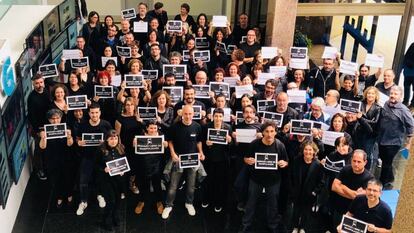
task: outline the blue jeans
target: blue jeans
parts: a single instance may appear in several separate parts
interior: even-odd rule
[[[280,220],[279,216],[278,207],[278,201],[280,186],[280,182],[277,183],[271,186],[263,187],[265,186],[261,185],[250,179],[249,182],[248,193],[248,197],[247,202],[245,208],[245,213],[242,219],[243,232],[247,232],[251,231],[251,226],[254,220],[257,201],[259,196],[262,192],[263,188],[265,188],[266,207],[266,211],[267,225],[270,232],[277,232],[278,225]]]
[[[196,176],[196,170],[195,170],[191,168],[184,169],[184,171],[183,172],[179,172],[173,167],[172,171],[171,172],[171,179],[167,194],[166,207],[171,207],[173,206],[179,182],[183,173],[186,173],[187,177],[186,178],[186,188],[185,203],[188,204],[192,204],[194,199],[194,195]],[[178,164],[174,164],[175,167]]]

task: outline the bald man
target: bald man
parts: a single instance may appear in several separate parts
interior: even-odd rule
[[[194,216],[196,212],[193,205],[194,195],[194,189],[195,185],[197,168],[179,168],[180,155],[197,153],[200,160],[204,160],[204,154],[202,148],[202,131],[201,126],[197,122],[193,121],[194,111],[192,105],[184,105],[182,111],[181,121],[174,123],[170,128],[167,137],[173,165],[170,176],[171,179],[167,195],[166,206],[162,214],[162,219],[167,219],[169,216],[172,209],[175,198],[177,187],[181,177],[185,171],[186,175],[186,191],[185,206],[190,216]]]

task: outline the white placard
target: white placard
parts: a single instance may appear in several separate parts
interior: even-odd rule
[[[289,99],[289,103],[306,103],[306,90],[287,90],[287,94]]]
[[[115,75],[111,77],[111,85],[118,87],[121,85],[122,80],[122,76],[120,75]]]
[[[80,50],[76,49],[72,49],[68,50],[63,50],[62,54],[62,58],[67,59],[65,60],[72,59],[76,59],[81,58],[80,54]]]
[[[260,85],[265,85],[266,81],[270,79],[274,79],[275,78],[275,74],[273,73],[260,73],[258,77],[258,81],[257,84]]]
[[[236,129],[236,138],[237,142],[242,143],[250,143],[254,140],[256,139],[256,133],[257,133],[256,129]]]
[[[322,55],[322,58],[325,59],[325,58],[332,59],[336,59],[337,53],[338,53],[338,49],[335,47],[333,47],[325,46],[324,51]]]
[[[287,70],[287,66],[269,66],[269,73],[271,73],[275,75],[275,77],[284,77],[286,74]]]
[[[212,21],[213,27],[227,27],[227,16],[225,16],[213,15]]]
[[[338,113],[342,112],[340,108],[339,103],[336,107],[330,106],[326,106],[322,108],[323,112],[329,114],[331,117],[337,113]]]
[[[358,63],[353,62],[349,61],[341,60],[340,65],[340,72],[344,74],[353,75],[355,75],[356,71],[358,71]]]
[[[105,66],[107,62],[107,61],[112,60],[114,61],[116,67],[117,65],[117,57],[101,57],[102,67],[106,67]]]
[[[182,32],[182,21],[178,20],[171,20],[167,21],[167,23],[166,28],[167,32],[176,32],[178,33]]]
[[[248,94],[249,96],[253,96],[253,87],[250,83],[249,85],[235,86],[236,99],[237,98],[241,98],[244,94]]]
[[[343,137],[344,135],[344,133],[343,132],[327,131],[323,131],[323,136],[321,141],[326,145],[335,146],[335,140],[339,137]]]
[[[229,84],[230,87],[234,87],[238,84],[236,83],[240,80],[236,77],[224,77],[224,82],[228,84]]]
[[[384,64],[384,56],[379,55],[375,54],[367,54],[366,57],[365,61],[365,65],[372,67],[376,67],[383,68]]]
[[[389,96],[385,94],[380,91],[379,92],[379,98],[378,103],[381,107],[385,107],[384,106],[386,102],[387,101],[389,100]]]
[[[133,31],[139,33],[147,33],[148,31],[148,22],[142,21],[137,21],[139,22],[134,22],[133,27]]]
[[[267,59],[271,59],[277,56],[277,47],[263,47],[261,48],[262,58]]]

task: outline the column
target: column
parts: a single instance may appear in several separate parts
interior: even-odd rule
[[[266,46],[271,46],[280,48],[284,57],[290,57],[290,47],[292,47],[294,35],[297,9],[298,0],[274,0],[272,1],[268,1],[267,24],[265,42]]]

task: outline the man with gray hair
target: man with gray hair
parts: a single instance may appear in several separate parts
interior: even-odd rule
[[[356,149],[353,153],[351,160],[351,165],[345,166],[339,173],[332,183],[330,201],[332,209],[331,208],[332,224],[332,233],[339,224],[341,220],[342,215],[346,213],[351,202],[358,195],[366,193],[365,189],[368,181],[375,177],[367,170],[365,168],[367,161],[367,155],[364,151],[360,149]]]
[[[312,101],[310,109],[310,111],[304,115],[304,119],[312,120],[313,121],[322,122],[329,125],[330,123],[330,114],[327,113],[322,110],[326,107],[324,99],[320,97],[315,97]]]
[[[402,102],[402,95],[403,91],[401,87],[397,86],[390,87],[390,95],[389,100],[385,103],[380,115],[378,139],[379,149],[379,156],[382,161],[382,168],[380,177],[380,181],[384,184],[384,189],[392,189],[392,183],[394,180],[394,176],[392,168],[392,164],[395,156],[403,145],[405,142],[405,147],[409,150],[411,143],[411,139],[414,133],[414,120],[410,111]]]

